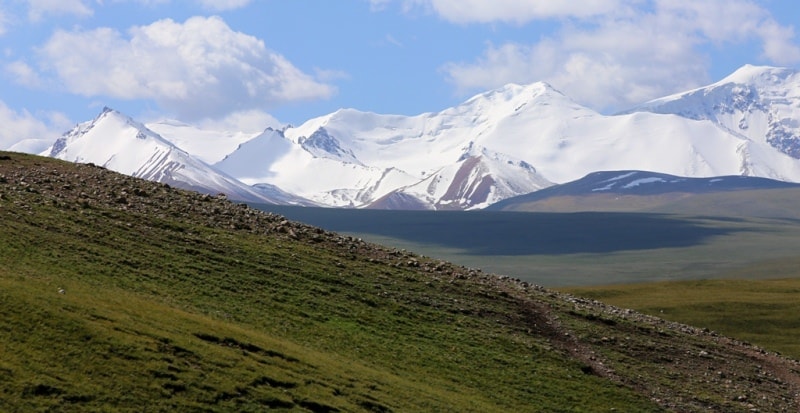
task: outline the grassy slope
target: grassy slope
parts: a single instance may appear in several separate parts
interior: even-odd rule
[[[101,169],[16,154],[0,154],[0,410],[5,411],[174,411],[259,411],[268,408],[303,411],[563,411],[658,411],[668,408],[685,411],[747,411],[749,404],[797,409],[796,388],[787,380],[759,380],[748,372],[766,356],[771,364],[765,378],[797,374],[795,364],[693,329],[643,317],[409,254],[376,246],[299,225],[226,202],[120,176]],[[725,388],[719,380],[695,374],[698,367],[731,372],[738,382]],[[745,390],[751,399],[735,399]]]
[[[622,285],[571,288],[565,290],[572,293],[696,326],[704,326],[730,336],[736,337],[785,354],[800,360],[800,262],[799,258],[766,261],[749,267],[728,272],[726,279]],[[751,279],[754,277],[760,278],[781,277],[795,277],[765,280]]]

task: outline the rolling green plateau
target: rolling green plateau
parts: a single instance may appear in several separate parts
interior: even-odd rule
[[[799,411],[800,407],[800,363],[737,338],[537,286],[525,281],[489,273],[300,223],[216,196],[203,195],[121,175],[93,165],[80,165],[30,155],[0,152],[0,411],[157,411],[240,412],[267,410],[309,412],[524,412],[672,411],[699,412]],[[681,220],[669,248],[688,248],[679,232],[694,234],[690,245],[753,230],[749,223]],[[642,216],[641,225],[660,225],[670,217]],[[614,249],[587,254],[615,254]],[[571,251],[547,256],[572,256]]]

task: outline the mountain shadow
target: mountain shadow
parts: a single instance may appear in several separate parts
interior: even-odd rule
[[[284,215],[291,219],[339,232],[376,235],[400,239],[411,242],[460,249],[471,255],[553,255],[587,253],[610,253],[619,251],[685,247],[701,244],[712,238],[744,230],[733,228],[728,221],[725,226],[712,226],[705,222],[663,214],[598,212],[562,213],[529,213],[490,211],[458,212],[354,210],[263,205],[259,208]]]

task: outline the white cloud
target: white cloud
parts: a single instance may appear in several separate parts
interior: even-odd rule
[[[763,56],[767,59],[778,64],[785,65],[795,64],[800,62],[800,48],[797,44],[793,42],[795,35],[793,28],[781,26],[776,21],[768,21],[757,28],[757,32],[763,40]]]
[[[620,9],[623,0],[575,0],[565,1],[543,0],[401,0],[406,10],[421,7],[438,15],[444,19],[456,23],[484,23],[500,21],[504,22],[523,23],[538,19],[573,17],[583,18],[612,12]],[[373,10],[380,10],[386,7],[390,0],[370,0]]]
[[[260,132],[269,127],[276,129],[282,128],[283,124],[271,115],[261,110],[253,109],[232,113],[220,119],[204,119],[198,122],[198,126],[205,130],[239,131],[245,133],[255,133]]]
[[[19,0],[27,6],[27,13],[29,21],[38,22],[52,16],[73,16],[82,18],[94,15],[93,3],[101,7],[108,3],[119,3],[130,2],[152,7],[170,4],[173,0],[56,0]],[[203,9],[215,12],[227,11],[245,7],[252,3],[252,0],[194,0],[193,3]],[[9,24],[8,13],[3,10],[0,3],[0,36],[5,33]],[[175,1],[175,3],[182,3],[182,1]]]
[[[330,70],[326,69],[314,68],[314,72],[318,80],[325,82],[330,82],[338,80],[346,79],[350,79],[350,76],[347,72],[339,70]]]
[[[88,31],[57,31],[39,51],[47,71],[54,74],[70,92],[87,96],[109,96],[122,99],[152,99],[162,107],[187,120],[218,117],[239,111],[264,108],[292,101],[328,98],[335,92],[335,88],[319,81],[295,67],[284,57],[266,48],[263,42],[255,37],[231,30],[220,17],[194,17],[180,24],[166,18],[149,25],[132,27],[126,36],[110,28],[102,28]]]
[[[34,88],[40,87],[43,83],[35,70],[23,61],[15,61],[5,65],[5,72],[12,77],[15,83]]]
[[[85,4],[86,2],[82,0],[27,0],[29,8],[28,17],[33,21],[40,21],[44,16],[51,15],[72,15],[80,17],[92,16],[93,10]]]
[[[34,115],[26,111],[17,112],[9,108],[4,102],[0,101],[0,125],[4,125],[0,130],[0,149],[10,149],[19,150],[26,149],[30,152],[37,152],[45,147],[63,133],[72,123],[63,114],[56,112],[48,112]]]
[[[684,30],[695,30],[713,43],[736,43],[755,40],[761,43],[763,57],[777,64],[792,64],[800,61],[800,47],[794,42],[795,36],[794,29],[789,26],[781,26],[766,9],[751,1],[708,0],[701,2],[690,0],[659,0],[658,5],[664,14],[680,20],[681,25],[675,25]]]
[[[711,63],[704,48],[724,48],[750,42],[761,43],[763,57],[776,64],[790,64],[800,62],[800,49],[795,42],[793,28],[778,24],[767,10],[748,0],[709,0],[701,2],[690,0],[656,0],[652,1],[629,1],[627,6],[602,15],[591,15],[585,18],[573,13],[574,18],[563,21],[560,32],[532,44],[510,43],[487,46],[482,56],[472,62],[450,62],[442,68],[448,79],[461,91],[491,88],[510,82],[523,83],[543,80],[550,83],[578,101],[603,111],[619,110],[655,97],[697,86],[707,81],[707,73]],[[489,4],[492,1],[470,0],[474,3]],[[544,18],[528,16],[524,19]]]
[[[380,11],[384,10],[387,6],[388,4],[392,2],[392,0],[368,0],[369,4],[370,2],[370,7],[371,11]]]
[[[404,44],[398,40],[393,36],[391,34],[387,34],[385,37],[386,42],[393,45],[401,48],[404,47]]]

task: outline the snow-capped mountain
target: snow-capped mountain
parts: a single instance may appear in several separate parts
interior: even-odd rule
[[[503,120],[525,108],[527,103],[553,90],[543,83],[524,87],[511,85],[507,88],[477,96],[457,107],[440,112],[411,116],[383,115],[346,109],[309,121],[298,127],[285,129],[282,139],[274,132],[246,144],[215,166],[247,183],[269,183],[320,203],[334,206],[419,209],[469,209],[483,207],[508,196],[535,191],[552,184],[532,165],[514,154],[516,150],[508,147],[496,151],[484,144],[481,134],[491,135]]]
[[[250,140],[259,135],[259,133],[210,129],[205,129],[171,119],[167,119],[159,121],[146,123],[146,127],[171,143],[204,162],[210,165],[220,161],[227,155],[236,149],[239,145]]]
[[[571,181],[597,170],[639,169],[692,177],[727,175],[753,175],[800,182],[800,162],[769,144],[766,138],[758,139],[735,133],[713,121],[645,110],[610,116],[600,114],[578,104],[545,83],[510,85],[478,95],[457,106],[440,112],[411,116],[382,115],[346,109],[286,129],[276,149],[241,146],[247,157],[264,158],[265,162],[247,161],[230,157],[217,166],[248,183],[267,182],[326,205],[389,208],[469,209],[482,207],[511,196],[535,191],[551,184]],[[386,185],[383,180],[391,171],[396,176],[392,185]]]
[[[106,108],[99,116],[91,121],[80,124],[57,140],[43,155],[74,162],[93,163],[127,175],[164,183],[180,188],[211,194],[224,193],[231,199],[254,202],[277,202],[258,191],[218,171],[167,141],[143,125],[116,111]]]
[[[478,153],[467,152],[455,163],[444,167],[415,184],[397,189],[371,203],[368,208],[387,209],[425,209],[432,205],[438,210],[455,210],[483,208],[497,201],[522,192],[529,188],[544,188],[552,184],[537,174],[534,168],[523,161],[483,149]]]
[[[190,182],[190,186],[219,188],[221,178],[244,194],[270,198],[273,202],[341,207],[411,209],[477,209],[508,198],[580,178],[598,170],[642,170],[688,177],[709,177],[729,175],[757,176],[800,183],[800,76],[795,70],[747,66],[710,86],[655,100],[624,113],[607,116],[582,106],[545,83],[507,86],[477,95],[459,105],[442,111],[411,116],[387,115],[345,109],[279,130],[268,128],[260,134],[207,131],[173,121],[150,124],[159,134],[113,111],[107,111],[96,120],[80,126],[56,143],[51,154],[66,159],[96,163],[145,178]],[[164,161],[167,152],[180,154],[182,160]],[[106,116],[116,120],[101,128],[97,126]],[[213,189],[237,197],[228,188]],[[172,179],[160,175],[168,171]]]
[[[795,159],[800,159],[800,73],[792,69],[746,65],[720,81],[708,86],[647,102],[633,110],[676,114],[690,119],[711,121],[734,136],[760,143],[764,142]]]

